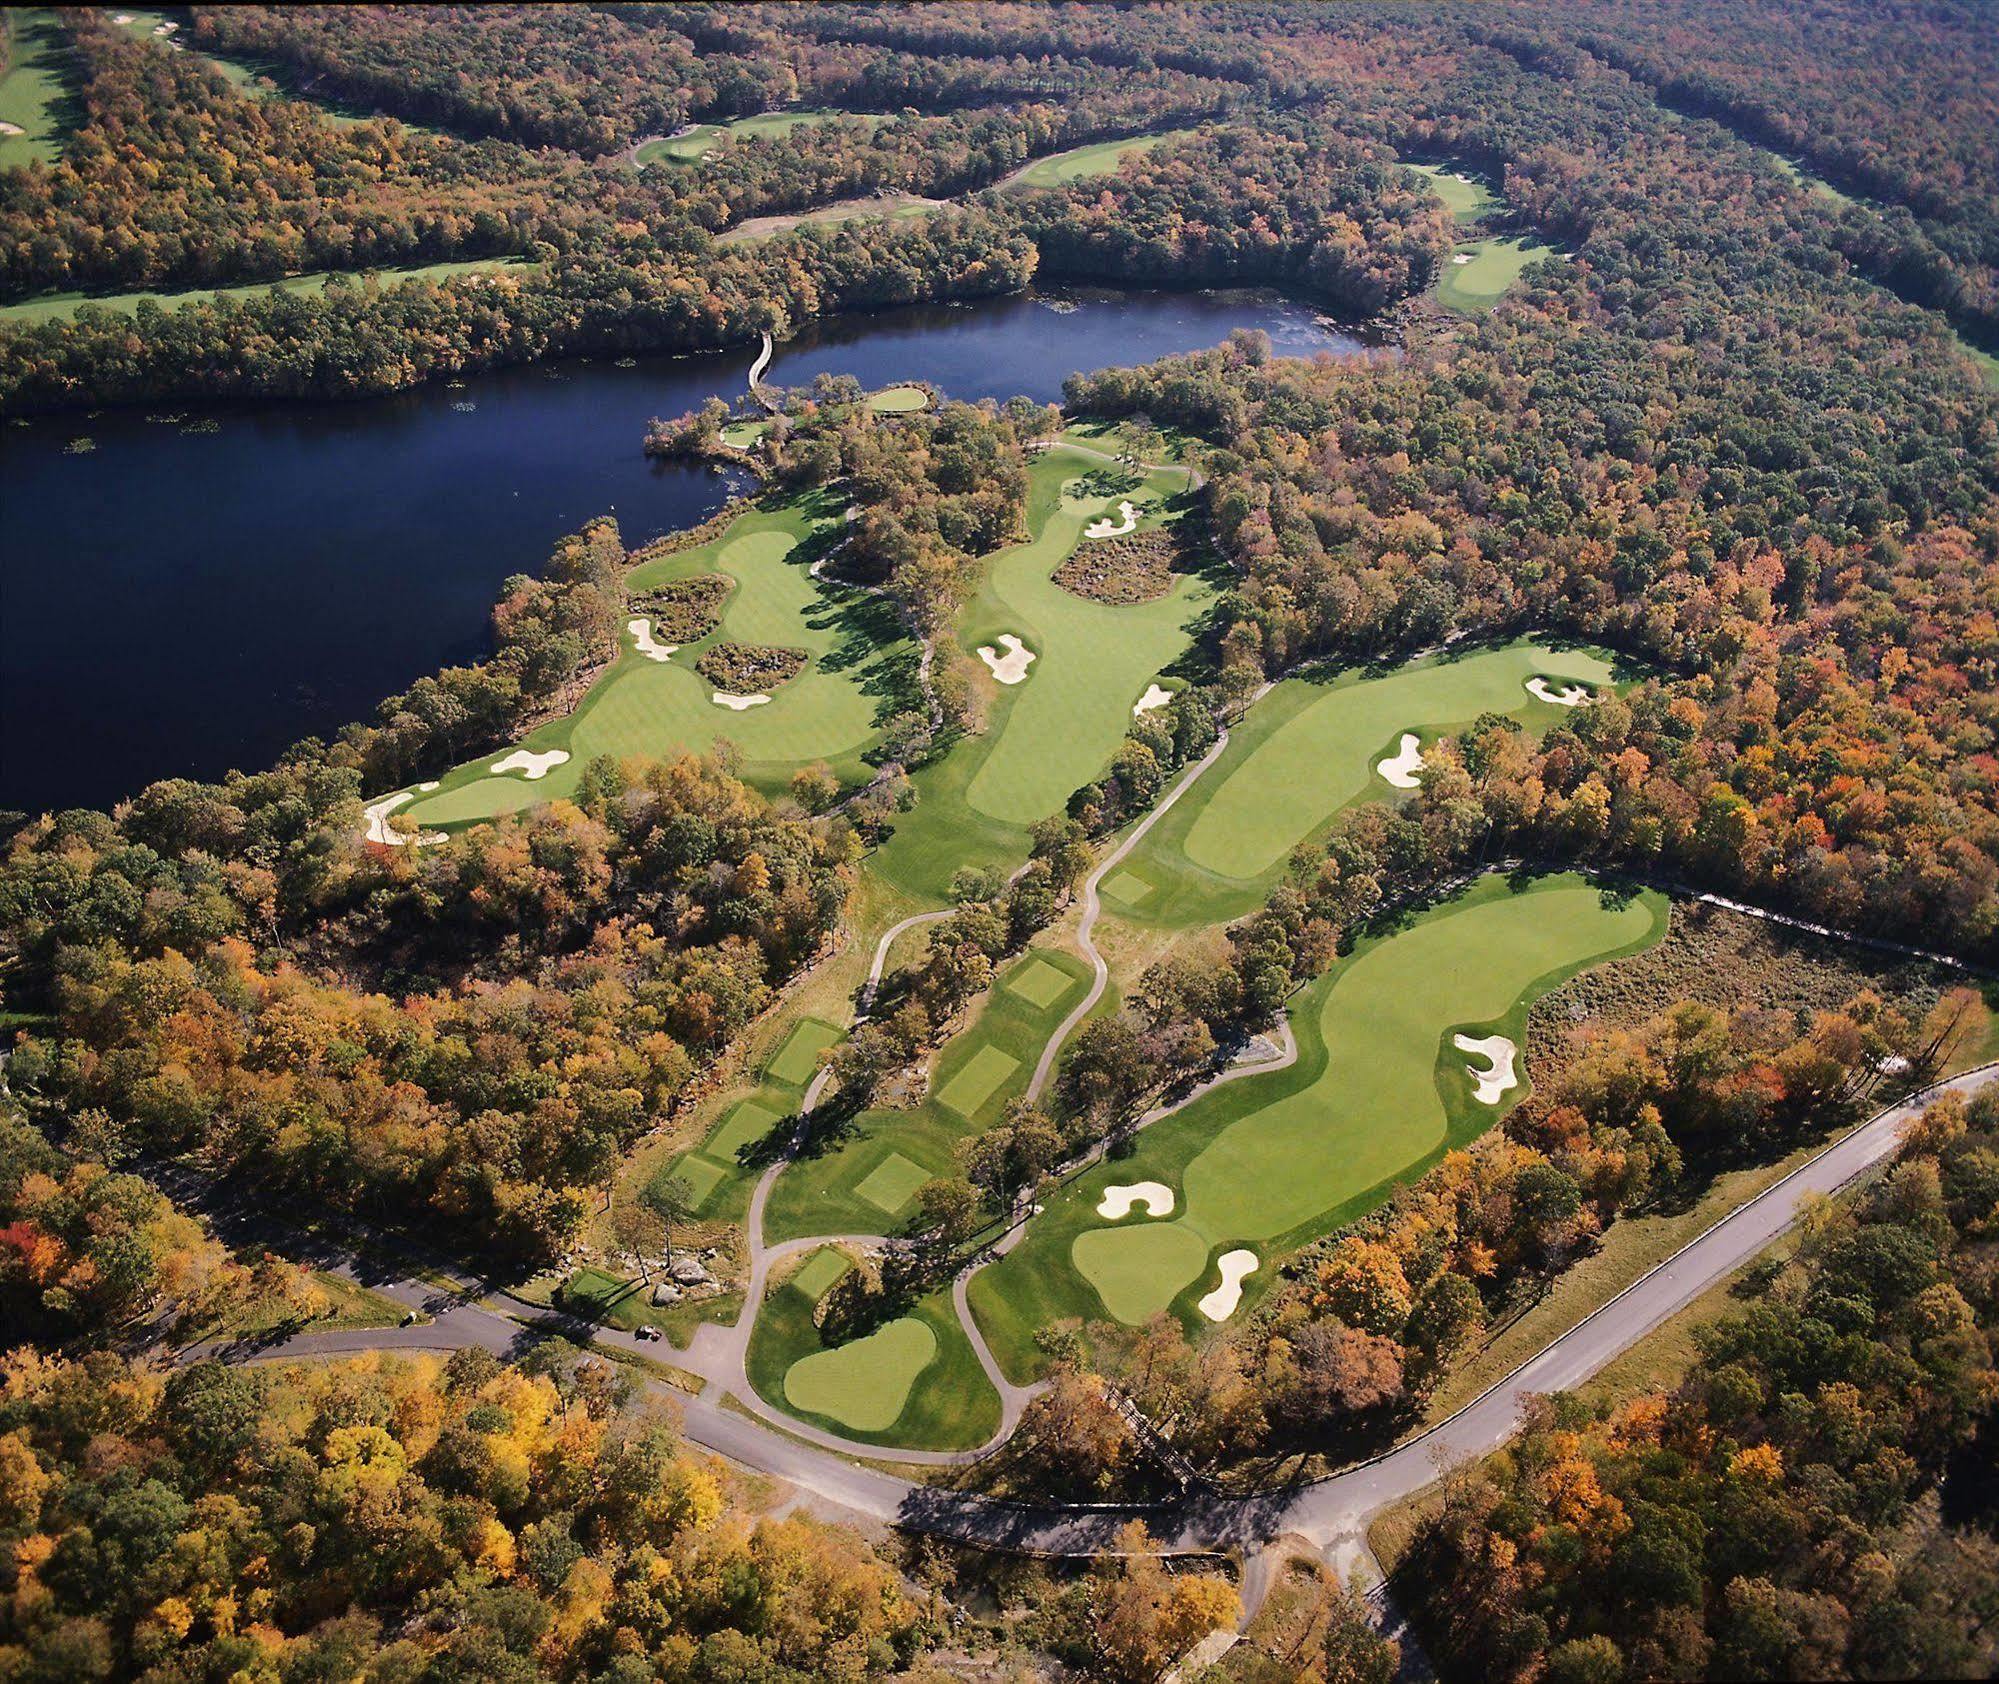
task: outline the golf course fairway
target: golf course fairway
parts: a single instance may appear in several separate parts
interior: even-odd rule
[[[1414,915],[1397,932],[1370,939],[1299,995],[1290,1013],[1301,1056],[1290,1068],[1221,1087],[1137,1135],[1133,1153],[1099,1165],[1066,1186],[1031,1223],[1024,1243],[973,1281],[972,1306],[1003,1365],[1017,1377],[1038,1368],[1032,1333],[1065,1315],[1138,1324],[1209,1286],[1214,1255],[1244,1245],[1257,1252],[1267,1282],[1275,1255],[1319,1236],[1378,1201],[1390,1186],[1491,1125],[1507,1107],[1477,1103],[1471,1058],[1450,1045],[1453,1032],[1504,1034],[1524,1044],[1526,1012],[1533,1000],[1578,969],[1651,944],[1665,931],[1666,901],[1655,893],[1616,895],[1574,874],[1523,881],[1490,875],[1446,903]],[[1153,1180],[1176,1192],[1173,1219],[1155,1221],[1134,1213],[1112,1222],[1096,1212],[1106,1186]]]

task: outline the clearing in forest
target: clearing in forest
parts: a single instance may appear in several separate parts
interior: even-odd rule
[[[488,258],[440,262],[425,265],[362,271],[326,271],[216,288],[90,294],[79,292],[50,293],[0,307],[0,321],[28,324],[53,320],[71,320],[83,304],[131,313],[143,299],[169,310],[191,303],[262,298],[274,289],[287,295],[318,296],[337,273],[357,286],[372,283],[388,288],[413,281],[440,281],[473,274],[507,274],[517,279],[539,270],[539,266],[519,259]]]
[[[972,1281],[973,1310],[1008,1374],[1022,1378],[1044,1365],[1032,1335],[1055,1319],[1111,1317],[1134,1326],[1169,1308],[1192,1317],[1194,1300],[1217,1286],[1216,1256],[1245,1247],[1260,1260],[1248,1290],[1272,1278],[1277,1258],[1360,1213],[1453,1146],[1477,1136],[1528,1091],[1523,1083],[1501,1105],[1479,1102],[1478,1077],[1488,1063],[1455,1047],[1453,1035],[1503,1035],[1524,1044],[1526,1014],[1534,999],[1580,969],[1653,944],[1666,928],[1667,902],[1654,892],[1617,895],[1572,873],[1527,882],[1491,875],[1442,905],[1407,917],[1397,931],[1369,938],[1296,997],[1289,1013],[1301,1054],[1292,1067],[1223,1086],[1137,1135],[1134,1152],[1094,1168],[1052,1197],[1016,1249]],[[1099,1215],[1106,1189],[1145,1181],[1160,1183],[1177,1194],[1171,1220]]]
[[[1491,237],[1464,243],[1442,265],[1436,290],[1439,301],[1451,310],[1461,313],[1479,313],[1494,307],[1529,265],[1551,254],[1552,249],[1533,236]]]
[[[1195,132],[1184,128],[1143,136],[1101,141],[1034,159],[997,183],[1001,189],[1028,189],[1067,186],[1113,173],[1126,157],[1141,155],[1158,146]]]
[[[775,111],[756,114],[729,122],[693,125],[673,136],[655,137],[641,142],[633,151],[633,161],[642,167],[655,163],[690,164],[701,162],[732,140],[781,135],[798,128],[815,125],[839,117],[852,116],[871,125],[886,120],[880,117],[832,111]]]

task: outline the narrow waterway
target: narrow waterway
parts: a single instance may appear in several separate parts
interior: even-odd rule
[[[509,574],[538,571],[555,539],[598,513],[615,513],[630,543],[701,520],[731,494],[727,478],[704,467],[646,462],[639,450],[645,421],[742,394],[754,345],[721,354],[508,370],[459,385],[348,405],[258,405],[176,415],[116,410],[6,426],[0,436],[0,809],[109,804],[157,778],[260,768],[302,736],[331,733],[427,672],[482,653],[489,607]],[[767,380],[795,386],[823,372],[851,373],[870,385],[926,378],[951,397],[1058,399],[1067,374],[1217,344],[1236,328],[1262,329],[1289,355],[1359,350],[1308,307],[1267,293],[1125,294],[1081,290],[834,320],[779,348]]]

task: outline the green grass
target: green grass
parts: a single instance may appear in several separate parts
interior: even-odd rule
[[[986,581],[960,618],[958,636],[968,652],[1008,631],[1019,635],[1038,655],[1020,686],[991,685],[985,730],[912,776],[919,802],[867,863],[881,880],[923,904],[943,905],[954,873],[965,865],[1007,871],[1025,859],[1031,822],[1061,809],[1074,789],[1102,773],[1130,722],[1130,710],[1150,681],[1184,655],[1216,595],[1214,580],[1181,575],[1168,595],[1150,603],[1116,607],[1084,601],[1054,585],[1052,575],[1080,541],[1084,525],[1115,505],[1120,494],[1065,496],[1065,488],[1104,465],[1060,445],[1038,455],[1030,467],[1026,542],[993,556]],[[1186,483],[1182,471],[1167,470],[1150,477],[1132,498],[1146,504],[1142,525],[1158,524],[1169,498]]]
[[[907,1110],[872,1110],[861,1113],[841,1133],[817,1141],[776,1180],[765,1213],[765,1233],[773,1243],[817,1234],[881,1232],[884,1218],[901,1216],[925,1180],[955,1173],[955,1147],[993,1117],[1024,1088],[1043,1046],[1086,981],[1089,967],[1077,956],[1055,949],[1036,949],[1002,970],[999,983],[976,1008],[970,1026],[947,1042],[934,1059],[930,1091],[921,1103]],[[1047,1005],[1036,1005],[1008,986],[1017,973],[1042,966],[1061,972],[1070,985]],[[965,1104],[976,1120],[953,1108],[953,1102]],[[1116,990],[1109,990],[1104,1008],[1110,1010]]]
[[[876,413],[889,414],[905,414],[923,410],[930,401],[928,392],[922,387],[904,384],[887,387],[870,394],[867,400],[868,407]]]
[[[1074,988],[1074,980],[1068,973],[1036,956],[1030,956],[1028,960],[1011,972],[1005,984],[1007,989],[1038,1009],[1047,1010]]]
[[[723,1121],[710,1136],[702,1149],[705,1155],[724,1164],[734,1161],[745,1147],[761,1142],[788,1112],[752,1099],[745,1099],[730,1108]]]
[[[932,1178],[928,1171],[908,1158],[893,1152],[859,1181],[854,1190],[857,1196],[885,1214],[893,1216],[908,1206],[919,1189]]]
[[[30,324],[54,320],[69,321],[84,304],[131,313],[143,299],[166,309],[221,299],[238,300],[263,297],[274,289],[283,293],[314,296],[323,293],[334,272],[318,272],[270,281],[224,287],[163,292],[143,291],[108,294],[61,293],[47,295],[0,307],[0,321]],[[521,274],[539,267],[516,259],[475,259],[363,272],[341,272],[358,284],[370,275],[385,287],[413,281],[436,281],[474,273],[507,271]]]
[[[592,757],[651,758],[706,751],[720,738],[737,745],[746,779],[768,793],[780,793],[798,767],[824,759],[849,783],[868,775],[862,754],[875,742],[881,720],[912,703],[917,654],[890,607],[880,599],[813,579],[805,566],[814,542],[831,530],[839,514],[836,499],[817,493],[772,499],[737,520],[710,542],[644,563],[628,576],[632,593],[695,574],[722,573],[736,582],[716,630],[663,663],[641,656],[626,633],[620,657],[567,717],[545,725],[525,739],[530,750],[566,749],[571,758],[539,780],[489,772],[502,753],[489,754],[445,776],[440,789],[404,809],[418,826],[470,823],[573,794]],[[711,643],[724,640],[805,649],[811,658],[805,672],[777,690],[769,703],[738,712],[719,706],[692,664]]]
[[[740,1304],[740,1294],[726,1294],[703,1300],[652,1306],[649,1289],[643,1282],[588,1265],[573,1272],[563,1284],[559,1301],[563,1308],[600,1324],[629,1332],[644,1326],[658,1327],[674,1346],[685,1349],[695,1328],[706,1320],[730,1320],[730,1312]]]
[[[1493,308],[1529,265],[1551,254],[1551,249],[1532,236],[1494,237],[1467,242],[1443,263],[1436,290],[1439,301],[1454,312],[1476,314]]]
[[[720,430],[723,443],[737,449],[747,449],[761,440],[769,430],[769,422],[758,420],[733,423]]]
[[[1033,161],[1007,178],[1003,186],[1025,188],[1061,187],[1113,173],[1124,158],[1139,155],[1165,143],[1195,132],[1190,129],[1178,129],[1145,136],[1108,140],[1052,154]]]
[[[1484,182],[1473,177],[1460,166],[1452,164],[1414,164],[1406,166],[1423,179],[1460,224],[1476,222],[1502,201]]]
[[[766,1402],[826,1430],[882,1446],[927,1449],[966,1449],[985,1443],[999,1427],[999,1402],[958,1322],[945,1289],[916,1302],[905,1315],[842,1347],[827,1347],[811,1317],[817,1301],[845,1269],[844,1258],[828,1277],[823,1249],[768,1294],[753,1330],[746,1363],[751,1384]]]
[[[5,18],[11,41],[10,67],[0,82],[0,119],[24,132],[0,135],[0,167],[14,167],[34,161],[53,162],[60,156],[62,143],[73,121],[72,58],[66,39],[52,11],[45,8],[7,8]]]
[[[730,1167],[697,1154],[691,1153],[685,1155],[667,1172],[685,1185],[691,1205],[697,1214],[703,1211],[712,1193],[731,1174]]]
[[[852,1261],[837,1248],[829,1246],[814,1252],[792,1277],[791,1284],[814,1303],[853,1267]]]
[[[1322,832],[1343,809],[1357,801],[1397,797],[1374,766],[1410,730],[1428,744],[1468,726],[1486,711],[1508,715],[1536,734],[1573,717],[1568,710],[1537,700],[1524,687],[1535,676],[1607,685],[1618,677],[1608,659],[1596,651],[1531,639],[1428,657],[1380,675],[1353,669],[1333,677],[1285,679],[1236,726],[1220,761],[1153,829],[1108,885],[1123,915],[1173,928],[1222,923],[1245,915],[1261,904],[1295,847]]]
[[[807,1016],[798,1022],[765,1067],[764,1074],[769,1079],[789,1086],[803,1088],[809,1084],[819,1069],[819,1054],[842,1038],[844,1030],[824,1020]]]
[[[1257,1251],[1260,1267],[1245,1286],[1246,1300],[1266,1288],[1284,1254],[1361,1213],[1454,1146],[1483,1132],[1526,1092],[1525,1079],[1498,1107],[1479,1104],[1453,1033],[1503,1033],[1522,1045],[1531,1001],[1579,969],[1652,944],[1666,929],[1667,903],[1653,892],[1620,899],[1571,874],[1523,882],[1489,876],[1448,903],[1406,917],[1392,933],[1372,937],[1298,995],[1289,1011],[1301,1054],[1291,1068],[1232,1083],[1139,1135],[1132,1154],[1095,1167],[1051,1199],[1018,1248],[972,1282],[973,1312],[1010,1375],[1033,1374],[1041,1365],[1032,1334],[1056,1318],[1112,1316],[1134,1324],[1172,1308],[1192,1327],[1206,1326],[1191,1302],[1214,1283],[1213,1257],[1240,1244]],[[1158,1180],[1176,1190],[1175,1215],[1161,1222],[1133,1214],[1113,1225],[1095,1214],[1104,1186]]]
[[[642,143],[634,154],[634,161],[642,167],[656,163],[682,165],[698,163],[731,140],[782,135],[794,129],[821,123],[836,117],[854,116],[872,125],[887,120],[882,117],[831,111],[779,111],[761,113],[729,122],[700,125],[679,136],[655,138]]]

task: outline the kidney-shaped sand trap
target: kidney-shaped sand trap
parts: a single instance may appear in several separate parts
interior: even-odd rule
[[[1118,1220],[1127,1215],[1135,1204],[1143,1204],[1151,1217],[1163,1217],[1171,1214],[1175,1204],[1175,1196],[1171,1188],[1157,1181],[1143,1181],[1133,1184],[1107,1187],[1097,1207],[1097,1214],[1111,1220]]]
[[[1586,685],[1568,684],[1558,691],[1551,687],[1545,678],[1537,675],[1525,680],[1525,688],[1539,700],[1561,707],[1572,708],[1584,705],[1593,699],[1593,693]]]
[[[629,620],[627,628],[633,638],[637,652],[649,660],[665,662],[680,646],[659,644],[652,636],[650,619],[641,617]]]
[[[1495,1106],[1507,1091],[1519,1085],[1516,1070],[1517,1046],[1510,1038],[1497,1035],[1478,1038],[1455,1033],[1452,1043],[1460,1050],[1487,1060],[1488,1068],[1482,1071],[1474,1066],[1466,1066],[1476,1085],[1476,1097],[1482,1103]]]
[[[567,750],[556,749],[540,752],[518,749],[492,764],[490,770],[496,774],[519,770],[528,780],[540,780],[553,767],[566,763],[571,757]]]
[[[738,695],[717,691],[710,697],[714,703],[738,712],[767,703],[772,699],[766,694]]]
[[[1397,753],[1377,763],[1377,771],[1391,786],[1402,789],[1413,789],[1419,786],[1419,773],[1423,764],[1419,735],[1412,732],[1403,732],[1400,737]]]
[[[992,672],[998,682],[1008,685],[1018,684],[1024,680],[1028,667],[1036,658],[1035,653],[1027,648],[1017,635],[1009,633],[1000,635],[997,641],[999,648],[988,645],[981,645],[976,651]]]
[[[1243,1280],[1258,1269],[1257,1253],[1245,1248],[1239,1248],[1223,1253],[1218,1262],[1221,1278],[1220,1285],[1201,1298],[1197,1306],[1208,1319],[1219,1322],[1231,1316],[1239,1305]]]
[[[1137,523],[1137,516],[1134,504],[1125,498],[1118,505],[1119,517],[1114,521],[1108,514],[1090,523],[1084,528],[1084,537],[1092,539],[1098,539],[1125,534],[1134,530]]]
[[[832,1350],[817,1352],[800,1359],[787,1371],[782,1385],[787,1402],[799,1411],[832,1419],[858,1431],[879,1432],[890,1428],[901,1415],[916,1381],[937,1355],[937,1339],[930,1325],[916,1318],[906,1317],[890,1322],[872,1334]]]
[[[1156,683],[1151,683],[1132,711],[1135,718],[1150,712],[1168,706],[1172,700],[1173,693]]]

